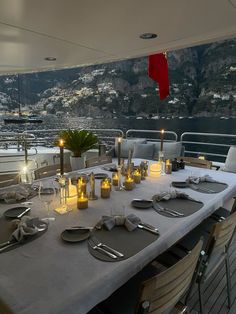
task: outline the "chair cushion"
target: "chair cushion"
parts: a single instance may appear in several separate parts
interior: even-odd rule
[[[149,160],[153,159],[154,149],[154,144],[147,144],[135,143],[134,148],[133,157],[136,158],[149,159]]]
[[[128,158],[128,154],[130,149],[133,150],[134,148],[134,144],[137,143],[146,143],[146,139],[140,139],[136,138],[138,139],[123,139],[121,143],[121,158]],[[115,155],[117,158],[118,152],[118,138],[116,138],[115,143]]]
[[[164,142],[163,146],[164,156],[165,159],[173,159],[178,157],[181,156],[182,150],[182,143],[180,142]],[[160,147],[161,143],[159,141],[158,143],[154,143],[155,147],[154,148],[154,154],[153,159],[157,160],[159,156]],[[146,142],[149,143],[151,142]]]
[[[228,152],[227,157],[225,162],[225,166],[221,169],[224,171],[231,172],[236,172],[236,146],[231,146]]]

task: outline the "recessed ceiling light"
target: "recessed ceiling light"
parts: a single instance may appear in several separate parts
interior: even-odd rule
[[[143,39],[153,39],[157,37],[157,34],[153,33],[144,33],[140,35],[140,38]]]
[[[56,61],[56,57],[45,57],[44,59],[47,61]]]

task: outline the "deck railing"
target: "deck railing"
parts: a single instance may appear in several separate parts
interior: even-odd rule
[[[229,147],[236,144],[236,134],[199,133],[195,132],[185,132],[179,137],[174,131],[165,131],[164,136],[164,141],[176,141],[180,140],[185,147],[185,154],[188,156],[196,156],[203,155],[208,159],[214,161],[220,161],[224,163]],[[26,132],[21,133],[9,132],[0,132],[0,146],[7,148],[12,144],[19,150],[24,150],[24,143],[27,143],[27,147],[36,147],[40,145],[47,146],[55,146],[55,140],[62,129],[52,129],[50,130],[31,130],[30,133]],[[116,137],[124,137],[128,138],[137,137],[145,138],[149,141],[160,141],[160,130],[142,130],[130,129],[125,133],[125,137],[123,131],[119,129],[87,129],[97,135],[100,143],[106,143],[106,145],[110,146],[114,145]]]
[[[236,134],[227,134],[207,133],[185,132],[181,135],[180,140],[185,147],[185,155],[195,157],[201,155],[205,156],[208,159],[214,161],[219,161],[224,162],[227,155],[228,150],[231,145],[236,145]]]

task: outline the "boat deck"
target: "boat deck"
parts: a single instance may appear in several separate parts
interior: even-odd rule
[[[227,303],[227,291],[226,286],[225,267],[223,263],[221,267],[215,275],[206,282],[204,289],[204,305],[205,313],[216,314],[225,314],[227,313],[232,314],[236,314],[236,235],[235,233],[230,249],[230,268],[232,288],[231,292],[232,300],[232,304],[231,309],[228,308]],[[197,291],[197,287],[195,287],[193,294],[189,301],[190,314],[196,314],[199,310],[198,296]]]

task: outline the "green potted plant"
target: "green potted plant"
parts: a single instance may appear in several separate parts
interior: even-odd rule
[[[85,157],[82,157],[82,154],[92,148],[98,143],[98,139],[96,135],[91,132],[84,130],[75,130],[67,129],[69,130],[64,130],[60,132],[59,137],[64,140],[64,147],[72,152],[70,159],[71,165],[72,170],[75,170],[80,169],[85,167]]]

